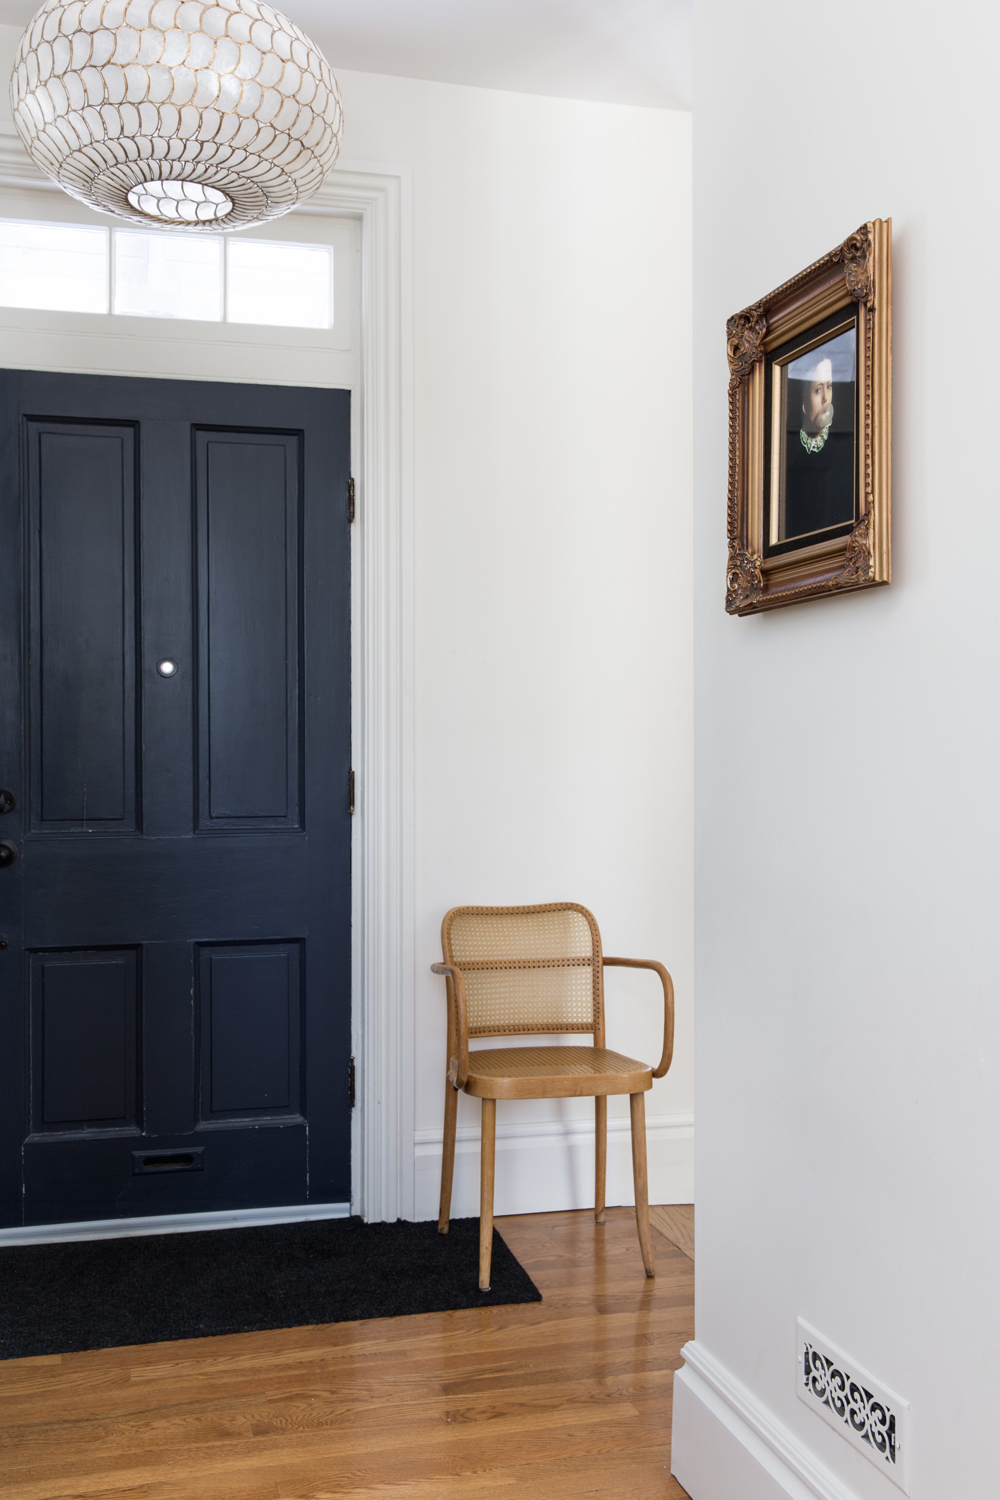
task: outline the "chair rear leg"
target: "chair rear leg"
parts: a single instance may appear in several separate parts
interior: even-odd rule
[[[484,1098],[482,1102],[480,1243],[479,1272],[479,1289],[485,1291],[490,1290],[493,1224],[494,1178],[496,1117],[496,1099]]]
[[[656,1274],[649,1222],[645,1122],[644,1093],[630,1094],[631,1136],[637,1229],[646,1277],[652,1277]]]
[[[606,1222],[606,1173],[607,1151],[607,1096],[596,1096],[595,1101],[595,1223],[602,1225]]]
[[[446,1092],[445,1097],[441,1186],[438,1228],[440,1233],[447,1233],[449,1228],[453,1180],[456,1134],[458,1092],[452,1085],[450,1080],[446,1078],[445,1083]]]

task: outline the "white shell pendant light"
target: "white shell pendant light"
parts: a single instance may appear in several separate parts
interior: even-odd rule
[[[316,190],[333,164],[340,145],[342,114],[337,84],[320,50],[286,16],[255,0],[46,0],[22,36],[11,80],[12,116],[31,158],[69,194],[94,207],[134,221],[187,229],[237,229],[278,217]]]

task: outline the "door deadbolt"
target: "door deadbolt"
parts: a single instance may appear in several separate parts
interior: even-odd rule
[[[6,788],[0,788],[0,816],[11,812],[15,809],[17,804],[15,794],[10,790]]]
[[[18,851],[15,845],[8,841],[0,841],[0,868],[5,868],[14,864],[18,857]]]

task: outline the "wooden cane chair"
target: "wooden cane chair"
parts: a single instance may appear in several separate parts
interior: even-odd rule
[[[646,1276],[655,1275],[648,1211],[644,1094],[669,1068],[672,1056],[674,1008],[672,978],[657,961],[603,957],[597,921],[584,906],[565,903],[522,907],[457,907],[446,913],[442,926],[443,963],[432,965],[432,971],[447,978],[448,1041],[439,1232],[449,1231],[459,1090],[482,1099],[481,1194],[479,1286],[489,1290],[492,1251],[496,1100],[594,1096],[596,1127],[595,1223],[604,1224],[607,1138],[607,1095],[626,1094],[630,1096],[632,1152],[638,1237]],[[606,1049],[602,968],[608,966],[652,969],[662,980],[665,1007],[663,1052],[657,1068]],[[535,1034],[588,1033],[594,1040],[590,1046],[533,1046],[469,1051],[469,1038]]]

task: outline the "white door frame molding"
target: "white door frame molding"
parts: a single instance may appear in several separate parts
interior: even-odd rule
[[[353,1209],[369,1222],[413,1217],[414,1203],[413,673],[412,312],[412,193],[409,167],[340,162],[304,211],[354,213],[362,220],[362,340],[360,424],[352,579],[353,724],[355,791],[353,907],[353,1020],[357,1089],[353,1136]]]
[[[353,421],[356,518],[352,540],[352,718],[355,813],[352,832],[352,1020],[357,1102],[352,1123],[352,1210],[369,1222],[414,1217],[414,1195],[413,682],[412,276],[412,193],[410,167],[342,160],[311,199],[294,213],[347,214],[361,221],[361,386]],[[28,158],[12,125],[0,121],[0,186],[53,188]]]

